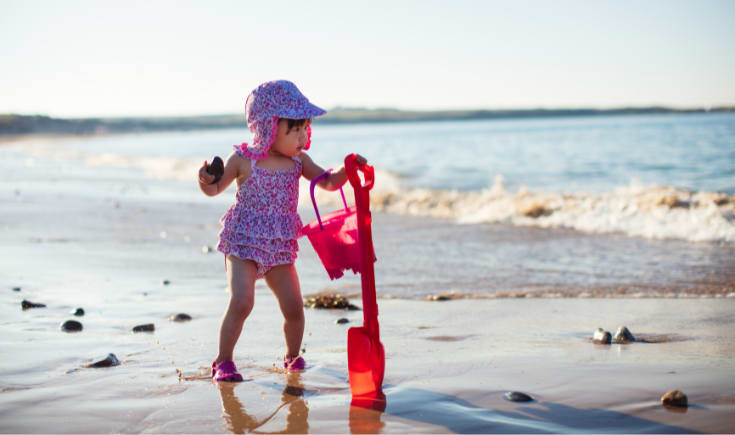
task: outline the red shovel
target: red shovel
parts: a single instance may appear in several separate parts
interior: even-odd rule
[[[379,339],[378,309],[377,305],[373,263],[374,259],[374,254],[371,230],[371,219],[369,193],[374,183],[374,167],[367,165],[359,165],[355,153],[345,157],[345,168],[349,180],[354,189],[357,214],[358,242],[360,249],[360,273],[361,277],[364,323],[363,327],[353,327],[348,330],[348,361],[349,381],[353,397],[360,396],[379,397],[382,393],[382,387],[385,365],[385,355],[383,346]],[[363,172],[365,180],[365,185],[363,185],[357,171]]]

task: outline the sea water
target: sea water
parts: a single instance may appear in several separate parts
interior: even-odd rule
[[[336,125],[314,123],[310,157],[324,168],[339,166],[347,153],[360,153],[376,168],[376,184],[371,192],[379,295],[417,298],[452,291],[458,294],[489,295],[542,293],[550,295],[611,295],[732,294],[735,271],[735,114],[670,114],[499,120]],[[115,204],[144,199],[169,203],[214,205],[223,211],[234,199],[234,186],[214,199],[201,194],[196,184],[197,169],[216,154],[226,158],[235,146],[251,139],[246,127],[238,129],[105,135],[34,143],[19,150],[6,146],[2,151],[6,160],[22,161],[49,175],[44,183],[11,181],[8,187],[24,194],[39,188],[45,194],[75,192]],[[302,239],[298,268],[305,293],[322,290],[359,291],[359,277],[351,276],[329,283],[306,239]],[[305,223],[315,217],[306,180],[301,181],[300,212]],[[316,198],[322,214],[340,206],[340,194],[320,191]],[[171,220],[163,216],[141,231],[175,234],[159,221]],[[217,223],[215,217],[207,224],[211,246],[216,243]]]

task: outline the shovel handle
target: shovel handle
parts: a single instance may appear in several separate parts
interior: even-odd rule
[[[374,169],[372,166],[365,164],[360,165],[357,161],[357,157],[355,154],[351,154],[345,157],[345,166],[348,178],[348,179],[355,190],[359,189],[370,190],[374,184]],[[365,185],[363,185],[358,174],[358,170],[364,173]]]

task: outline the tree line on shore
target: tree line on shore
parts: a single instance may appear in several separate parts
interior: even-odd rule
[[[244,115],[240,114],[170,117],[130,117],[108,118],[57,118],[41,115],[0,114],[0,135],[45,134],[75,134],[79,135],[109,133],[233,128],[245,128]],[[390,122],[440,121],[565,117],[580,116],[692,113],[733,112],[735,107],[728,107],[680,109],[653,106],[610,109],[529,109],[483,110],[410,111],[387,108],[382,109],[348,108],[339,107],[331,110],[324,116],[314,120],[315,123],[333,124],[346,123]]]

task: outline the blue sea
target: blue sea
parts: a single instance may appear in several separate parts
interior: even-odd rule
[[[735,290],[735,113],[706,113],[437,122],[379,123],[341,125],[314,123],[310,157],[325,168],[337,167],[348,153],[360,153],[376,168],[376,185],[370,193],[375,227],[376,273],[380,296],[418,298],[449,292],[479,296],[542,292],[559,295],[599,295],[732,294]],[[127,203],[145,201],[179,209],[148,218],[142,228],[126,228],[137,239],[136,231],[169,240],[178,230],[199,256],[202,245],[216,245],[218,218],[234,200],[234,186],[213,199],[200,193],[195,176],[203,161],[217,155],[227,158],[233,147],[251,139],[246,127],[239,129],[101,135],[30,141],[19,147],[0,147],[5,162],[25,161],[25,167],[47,176],[30,181],[19,165],[8,163],[7,200],[20,200],[30,194],[85,197],[85,206],[96,202],[124,210]],[[297,266],[305,289],[353,292],[359,287],[359,277],[349,276],[330,283],[304,237]],[[47,220],[32,240],[67,240],[71,230]],[[306,180],[301,181],[300,212],[305,223],[315,218]],[[339,207],[339,194],[321,191],[316,197],[322,214]],[[209,210],[206,218],[193,214],[184,225],[183,214],[193,207]],[[80,219],[78,232],[87,231],[85,225]]]

